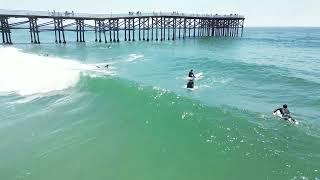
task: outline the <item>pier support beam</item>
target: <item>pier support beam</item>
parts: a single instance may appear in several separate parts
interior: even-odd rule
[[[168,18],[167,22],[166,23],[168,30],[168,38],[166,39],[170,40],[170,32],[171,22],[171,18]]]
[[[176,37],[176,29],[177,25],[176,18],[173,18],[173,26],[172,30],[173,28],[173,33],[172,40],[174,41]]]
[[[108,29],[109,33],[109,42],[112,42],[112,32],[114,29],[113,24],[114,26],[114,20],[109,19],[108,22],[109,31]]]
[[[160,41],[164,40],[163,39],[162,35],[163,23],[163,17],[161,17],[160,20]]]
[[[115,36],[116,32],[117,28],[118,30],[118,24],[116,24],[116,20],[113,19],[112,21],[112,25],[113,37],[113,42],[119,42],[119,36],[117,35],[117,41],[116,38],[116,34]],[[117,31],[117,34],[118,34],[119,31]]]
[[[0,32],[1,30],[2,40],[3,44],[12,44],[11,36],[11,32],[10,27],[8,21],[8,17],[0,17],[1,18],[0,21],[1,27]]]
[[[84,27],[85,29],[84,24],[84,20],[80,19],[76,19],[76,30],[77,38],[77,42],[85,42],[84,35],[85,31]]]
[[[166,19],[164,16],[163,21],[163,40],[167,39],[166,38],[166,34],[165,31],[166,33],[167,23]]]
[[[192,21],[191,19],[187,19],[189,20],[188,25],[188,33],[189,39],[191,36],[191,32],[192,24],[191,20]]]
[[[145,35],[146,25],[146,21],[144,17],[143,19],[143,41],[145,41],[146,40]]]
[[[104,20],[95,20],[95,28],[94,26],[95,30],[95,42],[97,42],[101,43],[102,41],[102,32],[104,32],[104,28],[103,26]]]
[[[103,20],[103,26],[102,24],[103,28],[103,32],[104,38],[105,43],[107,43],[106,30],[105,20],[104,22]]]
[[[95,24],[94,28],[95,32],[95,42],[97,42],[97,20],[95,20]]]
[[[244,25],[244,21],[242,19],[241,24],[241,37],[243,37],[243,31]]]
[[[155,40],[154,39],[154,19],[155,18],[151,17],[151,41]]]
[[[119,23],[119,19],[115,20],[117,21],[117,42],[121,41],[119,39],[119,30],[120,28]]]
[[[193,30],[193,36],[196,37],[196,19],[194,19]]]
[[[94,26],[95,36],[95,42],[97,42],[101,43],[102,41],[102,33],[103,33],[105,37],[105,35],[104,20],[102,19],[96,19],[94,20],[95,24]],[[105,43],[106,41],[106,36],[105,38]]]
[[[149,41],[150,31],[150,21],[149,23],[150,18],[148,16],[147,21],[147,41]]]
[[[156,34],[156,41],[160,40],[158,39],[158,35],[159,23],[159,18],[155,18],[156,23],[155,27],[156,25],[156,30],[155,28]]]
[[[31,43],[38,44],[40,44],[39,31],[37,22],[37,18],[29,18],[29,26],[30,28],[29,32],[30,30]]]
[[[132,22],[132,35],[133,33],[132,37],[133,35],[132,41],[135,41],[135,20],[133,17]]]
[[[132,18],[128,18],[126,21],[125,27],[125,31],[127,31],[127,40],[130,41],[132,40],[131,35],[132,37],[132,28],[133,30],[132,25]]]
[[[56,18],[54,19],[54,23],[55,39],[56,37],[55,41],[56,43],[60,42],[58,43],[64,43],[64,44],[66,43],[64,31],[63,20],[62,18]],[[57,35],[58,33],[58,37]]]
[[[124,19],[124,33],[125,37],[124,41],[127,41],[127,19]]]

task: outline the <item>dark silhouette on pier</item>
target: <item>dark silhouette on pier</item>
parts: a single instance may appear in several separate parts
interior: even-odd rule
[[[182,39],[189,37],[201,37],[205,36],[226,37],[237,37],[242,36],[244,23],[244,17],[237,14],[223,15],[213,14],[188,14],[175,12],[169,13],[154,12],[152,13],[130,12],[126,14],[92,14],[76,13],[73,11],[58,12],[54,11],[35,11],[13,10],[0,10],[0,30],[3,44],[12,44],[12,30],[24,29],[30,32],[30,43],[40,44],[40,32],[53,31],[56,43],[66,43],[65,31],[75,32],[77,42],[85,42],[85,32],[91,31],[95,32],[95,42],[120,42],[120,34],[124,37],[124,41],[134,41],[138,40],[149,41],[158,41]]]

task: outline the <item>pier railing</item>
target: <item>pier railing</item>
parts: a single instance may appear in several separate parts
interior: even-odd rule
[[[162,12],[140,13],[142,12],[129,12],[125,14],[96,14],[76,13],[72,11],[59,12],[55,11],[37,11],[15,10],[8,10],[0,9],[0,27],[2,42],[6,44],[12,44],[11,35],[13,29],[27,29],[30,33],[31,43],[40,43],[39,33],[46,31],[54,31],[55,43],[66,43],[65,31],[72,31],[76,33],[76,42],[85,42],[85,32],[91,31],[95,31],[95,41],[103,42],[120,42],[120,33],[125,41],[146,40],[146,41],[153,40],[159,41],[172,40],[189,37],[218,36],[237,37],[242,36],[245,17],[237,14],[222,15],[214,14],[193,14],[173,12],[172,13]],[[38,20],[42,19],[40,24]]]

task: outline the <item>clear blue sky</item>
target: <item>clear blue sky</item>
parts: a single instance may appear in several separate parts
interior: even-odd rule
[[[245,15],[246,19],[245,24],[247,26],[320,26],[320,0],[192,0],[126,0],[88,0],[86,1],[80,0],[12,0],[0,0],[1,5],[0,9],[16,9],[39,10],[51,10],[55,9],[57,11],[73,10],[76,12],[101,13],[126,13],[129,11],[140,11],[144,12],[161,11],[166,11],[170,12],[175,11],[190,13],[214,13],[225,14],[236,13]]]

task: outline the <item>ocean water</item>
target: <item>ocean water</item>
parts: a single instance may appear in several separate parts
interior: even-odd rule
[[[86,36],[87,44],[78,44],[70,41],[75,40],[75,34],[67,34],[67,45],[54,44],[53,34],[40,34],[42,45],[23,44],[29,41],[27,32],[13,32],[13,41],[18,43],[11,46],[0,46],[0,179],[7,180],[23,179],[32,180],[106,179],[115,180],[163,180],[262,179],[301,179],[320,180],[320,174],[320,28],[246,28],[242,38],[213,38],[207,37],[175,41],[155,42],[125,42],[108,44],[91,42],[94,38],[93,33]],[[287,103],[291,113],[300,122],[297,126],[272,116],[272,110]],[[186,75],[191,68],[196,73],[202,73],[202,78],[195,81],[196,90],[186,90]],[[111,67],[108,69],[102,68],[107,64]]]

